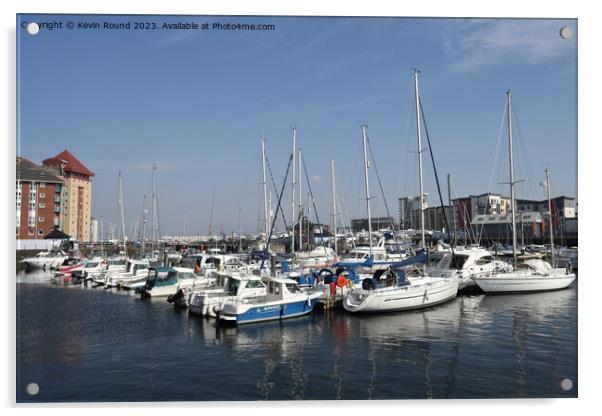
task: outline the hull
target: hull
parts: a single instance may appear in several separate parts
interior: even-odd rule
[[[441,281],[427,284],[421,284],[387,288],[376,289],[369,291],[363,290],[355,291],[347,296],[343,302],[343,306],[348,312],[365,313],[372,313],[400,311],[417,309],[430,307],[447,301],[456,297],[458,291],[459,283],[458,279],[437,279]]]
[[[292,318],[302,316],[311,313],[316,305],[315,301],[307,299],[303,299],[290,302],[270,302],[263,304],[240,304],[234,305],[230,304],[231,308],[225,308],[220,316],[220,320],[240,324],[259,322]]]
[[[523,276],[509,273],[492,277],[476,278],[474,279],[477,285],[486,293],[528,292],[545,291],[564,289],[572,284],[575,279],[575,274],[560,274],[548,276],[531,275]]]
[[[28,270],[43,269],[57,269],[66,259],[66,257],[50,257],[48,258],[27,258],[22,261],[25,265]]]

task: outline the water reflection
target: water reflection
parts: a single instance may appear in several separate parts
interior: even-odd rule
[[[576,382],[576,289],[527,295],[463,296],[435,308],[413,312],[360,316],[329,310],[298,319],[233,327],[216,326],[213,322],[175,309],[161,299],[142,300],[126,292],[89,288],[49,286],[43,276],[34,278],[38,285],[19,285],[18,358],[19,377],[59,383],[44,390],[45,398],[57,397],[66,400],[88,400],[100,397],[104,400],[148,399],[159,400],[399,399],[410,398],[547,397],[576,396],[576,387],[568,393],[560,389],[560,379],[569,378]]]

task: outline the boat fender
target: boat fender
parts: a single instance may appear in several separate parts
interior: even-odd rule
[[[336,283],[336,285],[341,288],[345,286],[347,281],[345,277],[346,276],[341,275],[337,278]]]
[[[353,286],[353,282],[350,278],[349,280],[347,280],[346,284],[348,288],[352,288]]]

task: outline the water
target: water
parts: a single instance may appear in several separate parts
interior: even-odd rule
[[[334,399],[379,399],[577,397],[577,291],[575,287],[561,291],[526,295],[464,296],[430,310],[373,316],[354,316],[341,311],[317,311],[311,316],[282,322],[253,324],[236,328],[216,328],[212,321],[176,311],[165,301],[154,299],[145,301],[126,292],[80,287],[58,287],[48,283],[48,275],[41,273],[19,275],[17,281],[17,402],[92,401],[172,401]],[[33,397],[26,393],[26,386],[33,381],[39,385],[39,393]],[[565,378],[573,381],[572,390],[564,390],[560,385]]]

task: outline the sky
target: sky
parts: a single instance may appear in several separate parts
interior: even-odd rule
[[[413,68],[419,68],[420,93],[444,199],[447,199],[446,175],[451,174],[452,197],[481,194],[490,191],[508,195],[508,149],[503,121],[507,89],[511,89],[514,107],[515,174],[518,198],[544,199],[542,183],[546,166],[551,170],[552,195],[577,196],[577,33],[576,20],[274,17],[20,15],[16,27],[23,22],[118,22],[175,23],[180,22],[273,24],[275,31],[219,30],[128,30],[42,29],[33,37],[23,29],[17,30],[17,154],[36,163],[67,148],[93,172],[92,216],[103,217],[106,224],[117,221],[117,173],[122,170],[127,232],[141,212],[144,194],[151,195],[151,163],[158,163],[157,185],[162,235],[207,233],[215,188],[213,232],[257,232],[260,228],[261,137],[266,137],[268,158],[277,190],[281,188],[292,145],[291,126],[295,126],[321,222],[330,222],[330,158],[337,161],[337,186],[351,218],[366,217],[360,127],[365,122],[374,157],[370,170],[372,216],[387,215],[376,175],[378,171],[390,213],[397,219],[397,197],[418,194],[418,179]],[[437,190],[428,153],[423,153],[425,186],[430,205],[438,204]],[[289,223],[292,214],[289,175],[282,205]],[[573,29],[573,37],[564,40],[559,33],[564,25]],[[303,178],[304,200],[309,188]]]

